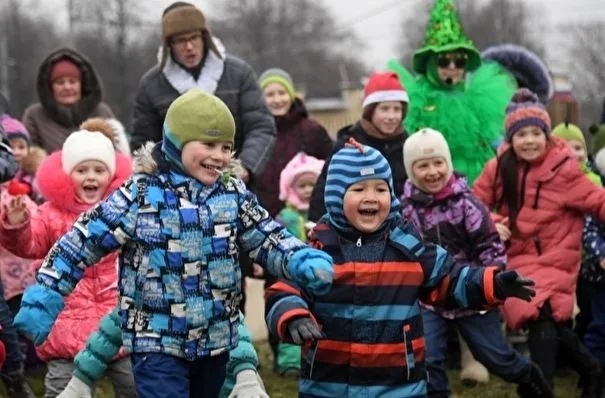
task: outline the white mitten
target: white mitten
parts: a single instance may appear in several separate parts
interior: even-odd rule
[[[239,372],[236,376],[236,383],[231,393],[228,398],[269,398],[265,391],[258,373],[250,369]]]
[[[92,398],[92,391],[90,386],[89,386],[78,378],[74,376],[72,376],[71,380],[63,391],[56,398]]]

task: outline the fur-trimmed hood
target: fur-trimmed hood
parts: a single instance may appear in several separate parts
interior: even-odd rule
[[[86,57],[72,49],[66,48],[62,48],[51,53],[44,59],[39,68],[37,80],[37,91],[39,100],[43,108],[53,120],[64,127],[68,128],[77,127],[92,114],[102,101],[103,94],[102,83],[97,73],[90,62]],[[66,107],[58,104],[55,100],[52,91],[52,87],[50,79],[51,67],[53,64],[62,59],[67,59],[75,63],[79,67],[82,78],[81,84],[82,96],[80,101],[76,104],[70,107]]]
[[[62,151],[57,151],[46,158],[39,167],[36,174],[36,179],[40,193],[47,200],[57,207],[73,213],[81,213],[89,209],[91,205],[82,203],[77,200],[75,190],[70,178],[63,170],[62,165]],[[132,162],[129,156],[116,152],[116,172],[105,194],[106,197],[123,184],[126,179],[132,174]]]
[[[158,163],[158,157],[163,156],[160,149],[161,147],[161,143],[148,142],[138,150],[134,152],[133,165],[133,174],[154,174],[160,169],[160,165]],[[233,154],[224,174],[224,178],[228,178],[231,176],[239,176],[243,170],[243,167],[240,160],[235,157],[235,154]]]

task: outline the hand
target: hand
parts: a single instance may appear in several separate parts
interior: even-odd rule
[[[264,269],[259,264],[255,263],[253,263],[253,276],[257,278],[259,278],[263,277],[264,273]]]
[[[333,260],[329,255],[319,250],[310,248],[303,248],[295,252],[288,263],[287,270],[288,276],[300,287],[315,295],[323,295],[328,293],[331,287],[334,273],[333,268]]]
[[[291,339],[294,344],[301,345],[306,341],[313,340],[317,340],[325,338],[325,336],[316,323],[308,315],[303,317],[297,318],[289,322],[287,329]]]
[[[64,390],[56,398],[92,398],[92,392],[90,386],[89,386],[78,378],[73,375],[71,379]]]
[[[496,229],[502,241],[507,241],[511,238],[512,234],[508,225],[509,221],[508,217],[507,217],[495,224]]]
[[[601,260],[599,264],[601,268],[605,270],[605,259]]]
[[[228,398],[269,398],[265,391],[264,387],[258,373],[250,369],[246,369],[236,374],[236,383],[231,393]]]
[[[524,278],[515,271],[501,271],[496,274],[494,278],[494,293],[495,297],[501,300],[504,300],[511,297],[515,297],[525,301],[530,302],[532,297],[536,295],[535,290],[528,287],[535,285],[534,281],[530,280]]]
[[[3,210],[7,217],[8,225],[19,225],[25,222],[26,218],[26,207],[22,196],[16,196],[18,197],[11,198],[9,204],[3,206]]]

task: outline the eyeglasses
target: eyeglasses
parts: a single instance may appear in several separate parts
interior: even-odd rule
[[[202,39],[202,35],[201,33],[183,37],[178,37],[171,40],[171,44],[174,46],[181,47],[185,47],[189,43],[195,44]]]
[[[438,55],[438,67],[443,68],[448,68],[453,62],[456,69],[463,69],[466,67],[468,55],[464,54],[465,55]]]

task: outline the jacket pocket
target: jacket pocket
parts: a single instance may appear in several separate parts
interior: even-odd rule
[[[416,363],[415,362],[414,351],[412,341],[412,329],[410,324],[406,323],[403,327],[404,352],[406,365],[407,379],[409,380],[411,377],[411,370],[415,368]]]

